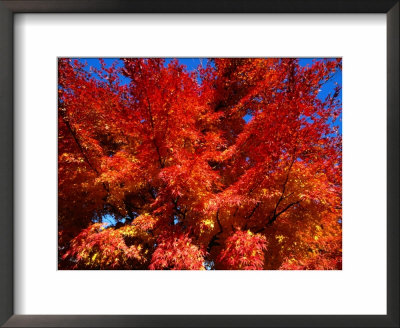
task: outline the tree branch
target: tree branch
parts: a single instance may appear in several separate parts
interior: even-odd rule
[[[158,144],[157,143],[155,137],[156,137],[155,134],[154,122],[152,112],[150,101],[148,95],[147,91],[146,89],[145,99],[146,97],[147,104],[147,108],[149,113],[150,121],[151,126],[153,131],[153,138],[152,140],[155,147],[158,155],[158,158],[161,168],[165,167],[164,166],[164,164],[162,160]],[[142,71],[140,63],[139,65],[139,69],[142,75]]]
[[[212,247],[219,245],[220,244],[216,241],[219,239],[219,235],[222,234],[223,230],[223,228],[219,219],[219,210],[218,208],[216,215],[216,220],[218,225],[220,229],[220,231],[213,236],[210,241],[207,248],[207,252],[210,253]]]
[[[90,161],[78,139],[78,138],[67,117],[66,110],[65,108],[60,108],[60,109],[59,113],[71,134],[81,153],[85,160],[88,164],[91,169],[98,175],[100,175],[99,174],[98,170],[94,167]]]
[[[264,230],[269,226],[271,226],[276,220],[279,216],[291,208],[291,207],[296,205],[300,203],[301,201],[302,200],[298,200],[298,201],[288,204],[285,208],[277,213],[274,213],[270,219],[268,220],[266,225],[260,229],[255,232],[257,233],[261,232]]]
[[[285,212],[290,208],[295,205],[299,204],[300,202],[300,200],[297,201],[293,203],[291,203],[288,205],[282,210],[273,216],[269,221],[267,225],[271,225],[279,216]]]
[[[283,183],[281,195],[274,209],[273,218],[274,216],[275,218],[278,207],[283,199],[285,198],[284,195],[286,191],[286,187],[288,182],[290,173],[296,157],[295,158],[296,149],[295,147],[293,157],[289,167],[288,170],[285,180],[284,185]]]

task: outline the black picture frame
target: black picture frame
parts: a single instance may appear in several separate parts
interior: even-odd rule
[[[375,327],[399,327],[399,170],[399,4],[399,0],[209,0],[196,1],[178,0],[58,0],[30,0],[26,1],[14,0],[0,0],[0,150],[0,209],[0,323],[6,327],[157,327],[165,326],[186,327]],[[19,13],[129,13],[135,13],[385,13],[387,17],[387,315],[253,315],[249,316],[211,315],[181,315],[119,315],[115,316],[83,315],[14,315],[13,280],[13,209],[15,205],[13,201],[14,154],[13,135],[19,132],[14,130],[13,109],[13,42],[14,14]]]

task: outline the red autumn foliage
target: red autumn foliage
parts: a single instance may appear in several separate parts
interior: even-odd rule
[[[341,117],[340,85],[322,100],[319,91],[341,68],[341,60],[315,60],[311,66],[302,67],[296,59],[269,59],[225,58],[211,59],[191,73],[176,60],[167,62],[161,58],[143,59],[121,59],[109,68],[102,60],[100,69],[89,68],[77,60],[59,59],[58,223],[59,231],[59,269],[241,269],[325,270],[341,269],[342,250],[341,215],[342,188],[341,175],[341,136],[334,122]],[[115,225],[104,225],[111,217]]]
[[[262,270],[264,265],[264,251],[267,247],[266,237],[259,234],[254,235],[251,231],[242,231],[238,230],[226,240],[225,247],[221,252],[219,257],[217,260],[223,264],[222,267],[227,269],[240,270]]]
[[[159,242],[153,254],[151,264],[148,269],[155,270],[160,269],[183,270],[200,270],[204,269],[203,263],[205,253],[196,246],[188,236],[180,231],[174,232],[169,231],[162,235],[158,238]]]

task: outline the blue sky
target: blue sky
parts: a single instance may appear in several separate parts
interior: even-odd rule
[[[326,97],[330,92],[333,92],[336,83],[340,85],[342,84],[342,76],[341,71],[335,74],[334,78],[327,83],[324,87],[319,94],[319,98],[322,99]],[[199,64],[200,64],[201,58],[178,58],[179,63],[187,67],[188,71],[192,71],[196,69]],[[76,58],[82,62],[87,62],[88,68],[91,66],[97,68],[101,68],[98,58]],[[313,60],[322,58],[300,58],[298,63],[302,66],[312,65]],[[119,60],[117,67],[122,67],[124,63],[117,58],[103,58],[107,66],[110,66],[114,61]],[[166,64],[167,64],[174,58],[166,58]],[[123,82],[129,82],[129,78],[123,77]]]
[[[336,85],[342,85],[342,71],[336,73],[332,79],[325,84],[318,95],[318,99],[324,100],[329,93],[333,93]],[[204,58],[178,58],[179,63],[186,66],[188,71],[192,71],[196,69],[201,62],[201,60],[207,60]],[[87,68],[93,67],[96,68],[100,68],[101,66],[98,58],[75,58],[84,63],[85,61],[88,65]],[[117,60],[118,62],[117,67],[123,67],[123,62],[118,58],[103,58],[104,61],[107,67],[109,66]],[[313,61],[317,59],[323,59],[321,58],[299,58],[299,65],[304,66],[312,65]],[[339,127],[339,133],[342,134],[342,124],[341,120],[342,116],[340,116],[338,120],[331,124]],[[129,79],[121,75],[121,79],[122,83],[129,83]],[[246,115],[244,118],[247,123],[251,119],[251,115]],[[167,64],[175,58],[165,58]],[[340,97],[342,97],[342,91],[340,91]]]

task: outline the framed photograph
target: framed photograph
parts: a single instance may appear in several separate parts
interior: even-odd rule
[[[7,327],[196,326],[326,327],[330,326],[399,327],[399,288],[398,284],[399,244],[399,5],[398,1],[245,1],[187,3],[183,1],[0,1],[1,117],[1,155],[0,284],[0,323]]]

